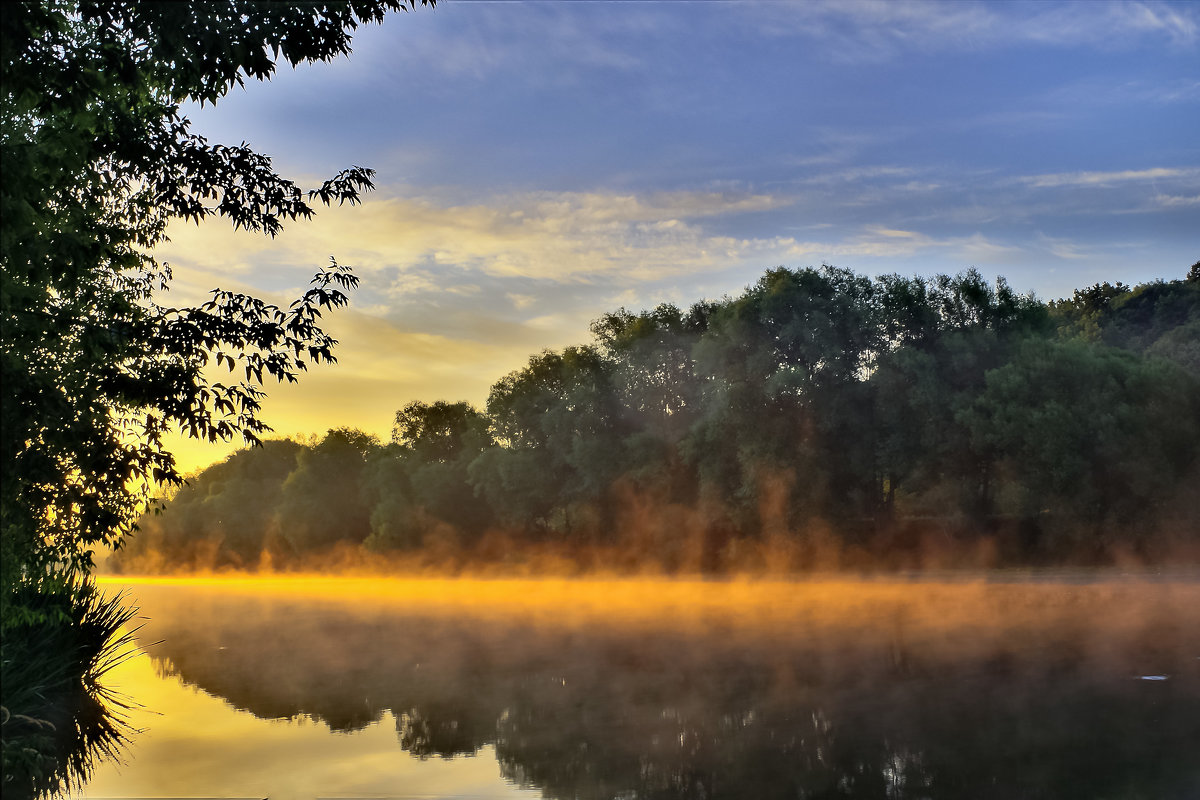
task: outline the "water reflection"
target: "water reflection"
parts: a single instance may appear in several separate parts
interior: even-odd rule
[[[141,588],[142,605],[154,620],[142,642],[160,669],[264,719],[313,717],[335,731],[354,731],[386,717],[394,718],[399,748],[419,757],[448,757],[493,748],[506,778],[559,798],[861,797],[930,798],[1197,797],[1200,791],[1200,587],[1191,582],[1065,583],[1056,581],[1012,584],[836,583],[770,584],[487,583],[473,589],[449,582],[343,586],[299,592],[259,586]]]

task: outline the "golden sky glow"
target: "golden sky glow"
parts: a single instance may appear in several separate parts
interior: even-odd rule
[[[540,350],[587,342],[589,322],[607,311],[734,296],[770,267],[832,264],[870,275],[956,273],[970,266],[1051,299],[1092,283],[1179,278],[1194,259],[1200,161],[1194,130],[1200,87],[1194,75],[1200,28],[1195,4],[1118,2],[1101,5],[913,2],[898,3],[624,4],[617,13],[606,3],[447,3],[357,29],[350,57],[281,71],[268,83],[248,82],[213,106],[185,108],[195,130],[215,142],[247,144],[273,157],[280,173],[310,187],[353,163],[375,168],[377,189],[358,207],[324,209],[309,223],[293,223],[274,241],[212,225],[176,225],[160,254],[177,269],[172,304],[192,302],[217,285],[287,302],[331,255],[354,268],[363,281],[350,309],[330,318],[341,364],[308,374],[298,388],[272,388],[263,416],[282,435],[321,433],[333,426],[355,426],[386,437],[394,411],[413,399],[484,402],[489,385]],[[202,467],[231,449],[180,443],[184,468]]]

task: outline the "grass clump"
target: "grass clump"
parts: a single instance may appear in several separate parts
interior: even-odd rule
[[[23,583],[6,593],[0,641],[0,749],[3,765],[3,794],[5,798],[48,797],[78,788],[87,781],[97,760],[118,757],[132,732],[124,715],[130,703],[104,686],[101,679],[108,671],[136,652],[128,624],[136,615],[137,609],[124,603],[123,595],[103,596],[91,581],[76,583],[59,581],[47,586]]]

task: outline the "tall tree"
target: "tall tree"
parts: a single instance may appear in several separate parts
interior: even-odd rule
[[[450,403],[439,401],[432,404],[412,402],[396,413],[392,440],[400,451],[408,480],[422,513],[451,526],[460,534],[479,534],[490,520],[490,509],[486,501],[477,495],[468,478],[469,465],[493,443],[485,416],[466,402]],[[387,522],[395,526],[399,523],[393,518]]]
[[[623,429],[621,412],[608,364],[594,347],[567,347],[561,352],[546,351],[530,358],[527,366],[501,378],[491,389],[486,409],[499,447],[484,453],[470,468],[471,481],[502,518],[532,520],[541,529],[571,528],[570,505],[580,501],[592,500],[605,491],[619,469],[618,442]],[[562,522],[551,522],[552,512],[557,512]]]
[[[286,309],[219,289],[199,308],[171,308],[157,303],[172,274],[148,252],[164,240],[168,222],[223,217],[239,228],[275,235],[286,221],[309,218],[318,204],[355,203],[371,184],[372,171],[353,166],[307,192],[275,172],[269,158],[244,145],[217,145],[193,133],[180,108],[185,101],[216,102],[234,85],[270,78],[277,65],[329,59],[348,53],[352,33],[360,23],[381,21],[386,12],[412,8],[417,0],[374,0],[296,4],[227,1],[207,3],[45,0],[11,5],[0,21],[2,59],[0,216],[5,220],[0,241],[0,375],[5,389],[0,440],[0,470],[5,476],[0,497],[0,577],[5,588],[53,572],[86,573],[94,546],[120,544],[153,482],[178,482],[179,476],[162,436],[171,429],[212,440],[241,436],[253,443],[267,427],[259,415],[264,380],[291,381],[311,363],[331,361],[334,342],[318,325],[322,310],[343,305],[356,279],[337,263],[317,273],[309,290]],[[233,383],[210,382],[204,367],[213,364],[239,370]]]
[[[288,476],[282,487],[281,502],[277,513],[279,536],[297,552],[314,551],[341,541],[362,542],[370,532],[370,511],[363,497],[362,477],[367,461],[381,447],[375,437],[353,429],[342,428],[328,431],[320,442],[299,452],[296,467]]]
[[[1139,358],[1124,350],[1078,341],[1059,342],[1036,339],[1024,343],[1009,362],[987,374],[986,387],[960,417],[978,450],[995,453],[1013,488],[1013,512],[1039,521],[1052,546],[1075,544],[1095,549],[1117,543],[1132,544],[1163,521],[1161,511],[1179,497],[1196,467],[1200,433],[1200,382],[1176,365],[1164,361]]]

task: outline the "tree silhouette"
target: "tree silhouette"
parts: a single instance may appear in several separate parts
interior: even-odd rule
[[[318,205],[356,203],[371,184],[371,170],[352,166],[307,192],[274,171],[270,159],[244,145],[215,144],[193,133],[180,108],[185,101],[216,102],[233,86],[270,77],[277,65],[326,60],[346,53],[357,24],[381,21],[386,12],[416,6],[415,0],[381,0],[313,5],[217,3],[49,2],[18,3],[3,14],[3,172],[0,208],[5,230],[0,239],[3,409],[0,470],[4,471],[1,580],[5,588],[64,569],[73,575],[88,571],[93,547],[121,543],[152,484],[178,482],[179,474],[162,438],[171,429],[211,441],[239,436],[252,443],[269,428],[259,415],[264,380],[293,381],[309,364],[333,361],[334,340],[318,327],[322,311],[343,305],[358,280],[337,262],[318,272],[307,292],[285,309],[235,292],[214,290],[210,301],[193,309],[160,305],[158,292],[170,286],[171,271],[148,255],[171,221],[223,217],[237,227],[274,236],[287,221],[310,218]],[[236,372],[230,383],[210,379],[209,365]]]

